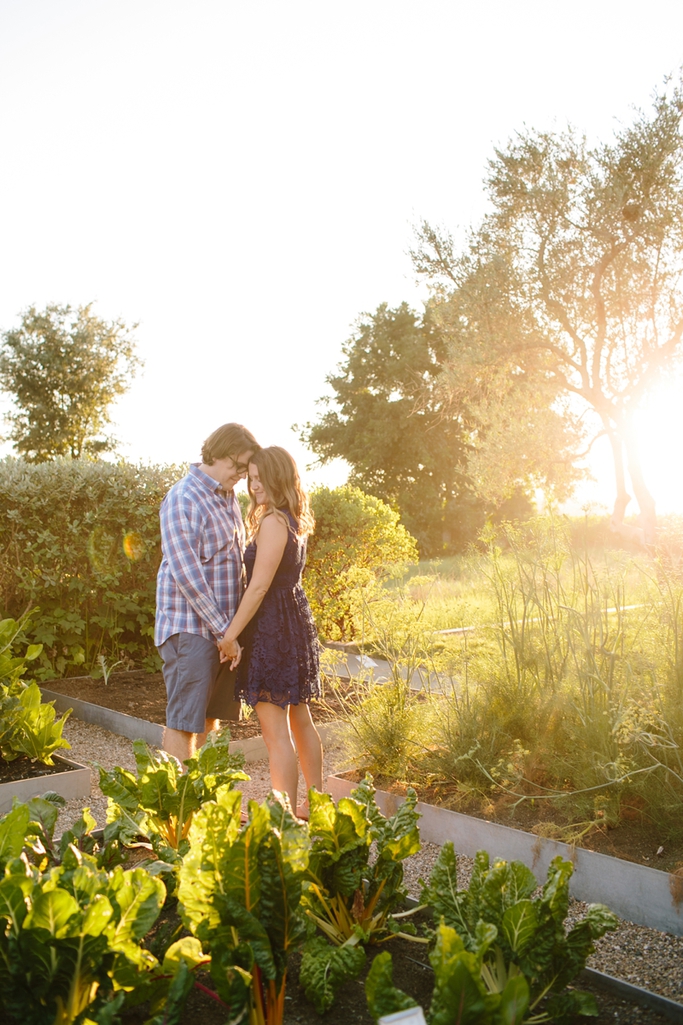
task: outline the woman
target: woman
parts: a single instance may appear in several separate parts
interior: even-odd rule
[[[219,645],[223,658],[238,663],[236,693],[256,710],[268,751],[272,787],[289,796],[291,806],[301,817],[307,815],[307,803],[297,806],[298,767],[297,752],[307,787],[322,790],[322,742],[310,714],[309,700],[320,695],[318,640],[308,602],[300,581],[305,562],[307,537],[315,523],[293,459],[285,449],[275,446],[258,450],[249,461],[248,487],[251,501],[246,523],[250,541],[244,555],[248,585],[232,622]],[[238,641],[240,637],[245,649],[241,661]]]

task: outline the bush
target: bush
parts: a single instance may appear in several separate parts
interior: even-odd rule
[[[350,640],[359,634],[359,621],[363,605],[374,596],[378,582],[406,564],[418,561],[416,541],[399,521],[399,514],[382,501],[349,485],[333,489],[322,487],[311,493],[311,501],[316,520],[316,532],[309,538],[307,567],[304,579],[305,587],[320,633],[329,640]]]
[[[41,610],[25,633],[30,642],[43,643],[43,651],[36,664],[35,675],[43,679],[90,669],[101,654],[107,659],[125,659],[154,668],[158,664],[153,642],[156,573],[160,560],[159,505],[168,488],[185,472],[179,467],[148,467],[100,462],[61,460],[35,465],[8,457],[0,463],[0,603],[4,616],[18,619],[25,608],[37,606]]]

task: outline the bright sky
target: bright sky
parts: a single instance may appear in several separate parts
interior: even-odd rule
[[[303,465],[312,461],[290,426],[312,419],[356,317],[382,303],[421,302],[408,257],[413,223],[424,217],[457,230],[478,219],[483,209],[482,179],[491,150],[522,126],[562,127],[568,120],[596,139],[609,137],[617,119],[629,122],[631,105],[647,107],[654,87],[683,62],[683,4],[678,0],[573,0],[572,4],[530,0],[343,0],[0,0],[0,331],[11,327],[29,304],[94,302],[97,314],[137,323],[138,350],[146,367],[114,412],[124,457],[162,463],[197,459],[202,438],[228,419],[246,423],[263,444],[284,444]],[[308,482],[340,483],[346,474],[341,467],[308,473]],[[612,481],[609,477],[585,497],[609,502]]]

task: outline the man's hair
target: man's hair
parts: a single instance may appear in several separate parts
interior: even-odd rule
[[[204,442],[201,450],[202,462],[210,467],[217,459],[230,458],[236,461],[237,456],[247,451],[256,451],[259,447],[253,435],[242,425],[235,423],[229,423],[223,425],[214,431]]]

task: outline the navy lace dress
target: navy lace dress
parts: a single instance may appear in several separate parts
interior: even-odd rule
[[[282,510],[289,519],[290,529],[282,558],[269,589],[258,611],[241,635],[244,651],[237,673],[236,693],[253,708],[258,701],[267,701],[283,707],[308,701],[320,695],[319,644],[310,608],[301,583],[306,556],[306,540],[297,536],[295,518],[286,510]],[[247,581],[251,580],[256,557],[256,544],[252,541],[244,552]]]

